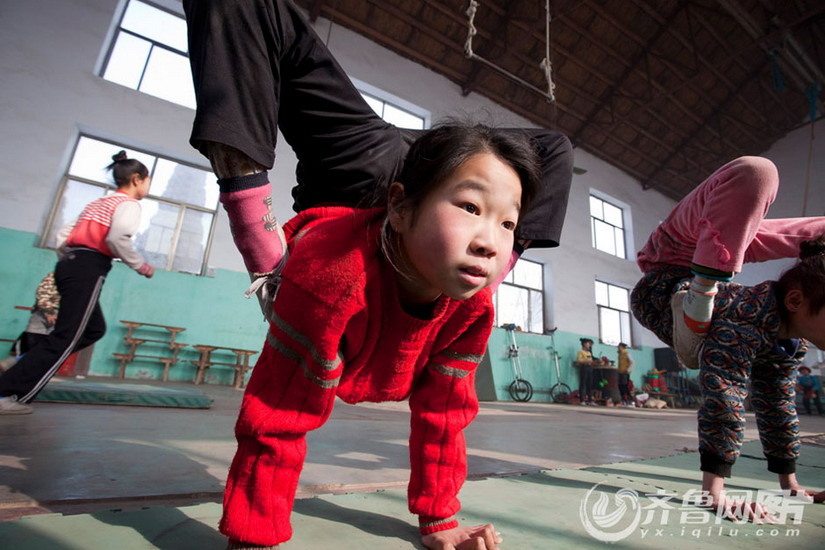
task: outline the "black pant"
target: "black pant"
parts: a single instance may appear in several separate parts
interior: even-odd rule
[[[305,18],[289,0],[183,0],[188,25],[189,49],[197,106],[190,143],[206,155],[206,142],[222,143],[238,149],[263,166],[272,167],[278,129],[298,156],[297,185],[292,191],[296,212],[321,204],[369,205],[386,202],[386,187],[398,175],[410,144],[422,131],[397,129],[374,113]],[[534,203],[522,219],[515,237],[533,240],[532,247],[558,247],[572,176],[573,154],[569,139],[560,132],[541,129],[512,130],[527,133],[540,157],[543,183]]]
[[[629,391],[629,385],[630,375],[626,374],[618,373],[618,387],[620,392],[621,398],[623,402],[629,402],[633,401]]]
[[[820,399],[819,391],[814,389],[814,396],[810,398],[803,396],[803,404],[807,414],[810,415],[812,414],[811,401],[813,401],[816,407],[818,414],[821,415],[823,414],[823,410],[822,405]]]
[[[579,364],[579,373],[580,383],[579,387],[580,399],[582,402],[591,400],[593,380],[593,370],[592,366],[584,364]]]
[[[100,339],[105,333],[106,325],[98,300],[105,277],[111,268],[111,258],[96,251],[74,249],[58,262],[55,269],[55,281],[62,300],[54,330],[0,377],[0,397],[15,395],[21,403],[30,402],[56,373],[64,361],[75,351],[85,348]]]

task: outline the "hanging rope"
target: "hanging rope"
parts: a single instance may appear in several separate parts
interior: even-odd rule
[[[480,56],[473,51],[472,41],[477,32],[474,22],[479,3],[475,0],[470,0],[469,6],[465,13],[468,17],[468,32],[464,49],[466,58],[478,61],[498,72],[519,84],[545,97],[550,102],[555,102],[555,85],[552,79],[552,65],[550,59],[550,1],[546,0],[546,23],[545,27],[546,51],[545,57],[539,64],[547,82],[547,91],[542,90],[512,73]]]
[[[555,85],[552,79],[552,66],[550,54],[550,24],[551,20],[550,9],[550,0],[546,0],[545,43],[545,57],[539,64],[540,68],[543,69],[548,86],[548,91],[549,101],[554,101],[555,97],[554,93],[555,89]]]

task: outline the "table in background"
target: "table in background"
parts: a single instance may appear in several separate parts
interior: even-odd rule
[[[227,347],[207,345],[193,345],[193,347],[198,350],[200,355],[198,360],[190,360],[191,363],[197,367],[197,373],[194,381],[195,385],[203,383],[207,369],[212,366],[228,366],[235,370],[233,385],[236,389],[240,389],[244,387],[244,379],[246,374],[250,368],[249,361],[250,356],[259,353],[259,350],[250,350]],[[222,361],[212,361],[212,353],[215,351],[225,351],[235,353],[235,362],[233,363]]]

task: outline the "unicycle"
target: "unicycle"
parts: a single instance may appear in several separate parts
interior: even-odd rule
[[[519,349],[515,339],[515,324],[508,324],[503,327],[510,335],[511,344],[508,349],[508,356],[511,362],[514,373],[514,379],[508,387],[508,391],[513,401],[524,402],[530,401],[533,395],[533,388],[531,383],[523,378],[519,357]]]
[[[555,329],[545,331],[551,336],[551,346],[547,349],[551,351],[554,360],[557,383],[550,388],[550,397],[553,402],[562,404],[567,403],[572,392],[571,388],[566,384],[561,381],[559,361],[560,361],[560,356],[556,349],[554,335],[558,328],[557,326]]]

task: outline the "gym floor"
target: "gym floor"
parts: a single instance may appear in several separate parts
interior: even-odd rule
[[[501,549],[600,548],[613,536],[615,548],[680,548],[704,543],[736,548],[819,548],[825,538],[825,505],[779,504],[788,513],[773,527],[720,521],[683,500],[699,483],[695,411],[603,408],[531,403],[482,403],[479,416],[466,432],[470,478],[461,493],[463,523],[493,522],[504,538]],[[30,550],[119,549],[222,549],[226,542],[217,530],[223,484],[235,447],[232,430],[242,393],[227,386],[197,386],[215,401],[209,410],[107,405],[36,403],[33,415],[0,417],[0,547]],[[339,401],[328,424],[308,436],[308,453],[293,517],[295,536],[283,549],[420,548],[414,518],[406,509],[408,413],[406,403],[347,405]],[[798,475],[802,484],[825,490],[825,417],[800,417],[804,445]],[[729,482],[730,488],[777,489],[774,475],[766,472],[752,415],[748,415],[747,444]],[[627,512],[610,520],[603,512],[623,508]],[[166,383],[163,387],[192,389],[192,384]]]

